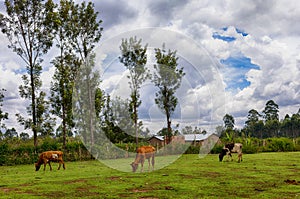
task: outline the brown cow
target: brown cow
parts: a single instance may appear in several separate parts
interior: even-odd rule
[[[52,170],[52,168],[50,162],[58,162],[59,164],[58,171],[60,168],[62,163],[65,170],[65,164],[63,160],[63,152],[61,151],[47,151],[40,154],[39,159],[37,163],[35,163],[36,171],[38,171],[39,170],[41,165],[44,164],[44,170],[45,172],[46,165],[48,162],[50,169],[51,172]]]
[[[131,164],[133,173],[134,171],[135,173],[138,167],[138,164],[141,163],[141,172],[143,172],[143,167],[145,159],[148,159],[149,166],[148,171],[150,171],[150,158],[152,158],[152,170],[154,170],[154,166],[155,160],[154,161],[155,153],[155,148],[152,146],[142,146],[137,149],[136,159],[135,157],[134,163],[133,161]]]

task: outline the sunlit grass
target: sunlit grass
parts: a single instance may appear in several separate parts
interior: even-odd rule
[[[66,162],[66,170],[56,170],[58,164],[52,163],[53,169],[50,173],[48,165],[45,172],[42,170],[35,173],[33,165],[7,166],[0,167],[0,198],[300,198],[300,182],[296,185],[286,183],[286,179],[300,181],[300,152],[294,153],[265,153],[244,155],[242,163],[232,162],[218,162],[218,155],[209,155],[200,159],[198,155],[184,155],[168,166],[167,165],[174,160],[174,156],[160,156],[156,157],[156,171],[148,173],[149,172],[140,173],[140,167],[137,173],[130,173],[131,168],[129,164],[133,161],[133,158],[113,160],[107,160],[103,163],[98,161],[72,162]],[[117,165],[115,170],[104,165]],[[145,170],[147,171],[149,163],[145,162]]]

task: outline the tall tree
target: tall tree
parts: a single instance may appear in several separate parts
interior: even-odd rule
[[[291,133],[290,137],[296,138],[300,136],[300,108],[299,111],[295,114],[292,115],[291,120],[292,130],[291,128]]]
[[[233,116],[229,114],[226,114],[223,118],[224,123],[225,127],[225,129],[222,133],[224,134],[220,136],[226,136],[227,140],[231,142],[232,142],[234,138],[236,133],[233,129],[234,129],[235,121]]]
[[[269,100],[266,104],[264,110],[263,110],[265,121],[272,120],[279,120],[279,107],[273,100]]]
[[[142,85],[146,80],[150,78],[150,72],[145,66],[147,62],[147,53],[146,55],[147,48],[147,44],[143,47],[141,43],[142,42],[141,38],[139,41],[136,37],[132,37],[128,39],[122,39],[122,43],[120,47],[121,53],[122,54],[119,58],[121,63],[123,63],[125,67],[129,70],[129,76],[126,76],[131,80],[129,81],[131,92],[131,98],[129,110],[132,114],[131,113],[131,118],[134,122],[136,141],[138,147],[138,108],[141,104],[140,95],[139,91]]]
[[[226,114],[223,118],[224,124],[226,129],[229,130],[233,130],[235,123],[234,117],[232,115],[228,114]]]
[[[77,71],[79,70],[80,64],[78,59],[75,54],[71,45],[72,38],[74,35],[71,30],[73,25],[71,12],[75,9],[75,5],[73,1],[65,0],[61,0],[59,6],[58,10],[55,14],[55,18],[54,28],[56,35],[56,46],[59,50],[60,54],[52,62],[56,69],[53,78],[51,85],[51,98],[52,112],[61,119],[61,124],[60,128],[63,139],[63,149],[66,145],[66,135],[72,135],[72,130],[74,126],[73,116],[72,111],[72,96],[74,83],[76,76]]]
[[[285,118],[281,121],[281,127],[280,125],[281,132],[285,135],[283,136],[290,137],[291,137],[291,134],[293,129],[293,125],[291,120],[291,116],[290,118],[289,114],[286,114]]]
[[[266,104],[266,105],[263,111],[263,116],[265,120],[265,130],[266,130],[268,134],[267,136],[270,137],[278,136],[279,128],[280,128],[279,117],[279,107],[273,100],[269,100]]]
[[[99,113],[95,110],[97,101],[96,99],[97,95],[97,91],[99,87],[100,81],[100,76],[98,71],[94,71],[95,63],[95,54],[91,54],[81,66],[81,70],[77,74],[77,78],[75,86],[75,92],[73,96],[76,101],[75,105],[76,121],[77,128],[79,132],[83,139],[84,143],[88,145],[90,151],[92,150],[95,142],[95,134],[98,129],[98,124],[99,126],[101,121],[97,122],[98,118],[96,114]]]
[[[94,4],[90,1],[86,6],[86,2],[82,2],[81,5],[77,4],[72,8],[71,15],[71,20],[72,24],[70,27],[70,32],[72,35],[70,43],[75,51],[78,55],[82,63],[87,63],[89,58],[90,54],[93,54],[93,49],[95,48],[95,44],[99,42],[102,35],[103,28],[101,26],[102,20],[97,19],[99,13],[94,11]]]
[[[21,97],[25,98],[31,101],[29,107],[27,107],[27,111],[31,118],[31,119],[19,118],[24,127],[32,129],[34,138],[34,146],[37,147],[37,135],[40,124],[38,120],[37,106],[39,106],[36,100],[44,95],[40,88],[42,84],[40,77],[42,70],[42,56],[47,53],[52,44],[53,36],[53,30],[49,24],[52,20],[53,14],[53,10],[55,6],[52,0],[42,1],[44,0],[5,0],[7,15],[0,15],[0,26],[3,32],[7,37],[10,43],[9,47],[25,62],[27,74],[22,77],[24,84],[19,87]]]
[[[261,116],[258,112],[257,110],[253,109],[251,109],[248,113],[247,119],[245,123],[246,125],[246,131],[249,137],[252,135],[250,134],[254,134],[256,129],[255,129],[259,121],[260,116]]]
[[[3,89],[0,89],[0,140],[3,136],[2,130],[4,130],[5,132],[6,128],[6,127],[4,123],[1,122],[5,120],[8,119],[8,113],[2,111],[2,108],[3,104],[2,104],[4,97],[4,92],[7,90]]]
[[[171,117],[175,110],[178,103],[178,99],[175,95],[176,91],[181,85],[182,78],[185,74],[183,71],[183,67],[178,69],[178,58],[176,55],[176,51],[171,51],[170,48],[167,52],[165,49],[165,46],[163,45],[162,49],[157,48],[155,51],[156,63],[154,66],[155,72],[152,80],[155,85],[159,89],[156,95],[155,102],[157,105],[163,112],[166,116],[167,122],[168,135],[172,135],[171,122]]]
[[[97,19],[99,13],[94,11],[94,5],[91,1],[86,4],[86,2],[82,2],[79,6],[77,3],[71,12],[71,16],[72,26],[70,27],[70,31],[72,35],[70,43],[75,51],[76,55],[79,59],[80,63],[80,74],[77,75],[84,79],[87,81],[82,82],[83,85],[76,85],[80,87],[84,87],[88,89],[86,94],[87,100],[88,105],[87,110],[89,110],[89,114],[88,118],[90,119],[88,126],[89,128],[88,132],[90,133],[90,140],[91,149],[94,144],[94,127],[98,126],[95,123],[95,115],[92,113],[95,108],[95,93],[98,86],[97,86],[100,82],[100,78],[94,70],[95,62],[95,55],[93,51],[96,45],[100,40],[102,33],[103,28],[101,26],[102,20]],[[98,78],[96,83],[96,78]]]

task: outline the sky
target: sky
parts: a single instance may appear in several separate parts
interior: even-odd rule
[[[183,78],[182,83],[176,94],[179,102],[172,119],[173,125],[178,124],[182,127],[188,125],[197,126],[208,131],[213,132],[216,126],[223,124],[222,118],[226,114],[231,114],[235,119],[236,128],[243,128],[249,110],[253,109],[262,112],[267,101],[273,99],[279,106],[280,120],[287,114],[297,113],[300,107],[300,4],[295,0],[279,1],[271,0],[263,1],[259,0],[239,1],[220,0],[212,1],[205,0],[197,1],[188,0],[124,1],[105,0],[103,1],[94,1],[95,10],[99,12],[99,17],[103,22],[103,35],[95,50],[97,58],[96,65],[100,71],[102,80],[101,88],[112,95],[126,98],[130,96],[126,77],[128,73],[118,60],[120,53],[119,47],[122,39],[134,36],[141,38],[143,44],[148,44],[148,61],[147,66],[152,72],[154,63],[154,48],[161,48],[164,42],[167,49],[176,50],[179,58],[179,66],[183,67],[186,74]],[[19,96],[18,87],[22,82],[21,78],[24,66],[23,62],[17,55],[7,48],[8,42],[4,35],[0,33],[0,88],[6,88],[3,110],[9,113],[9,120],[5,121],[8,128],[15,127],[20,133],[22,129],[16,122],[15,113],[25,113],[28,102]],[[142,104],[139,109],[140,119],[154,133],[165,125],[164,116],[154,103],[156,89],[149,80],[142,86],[141,93]],[[55,50],[51,50],[44,58],[44,70],[41,76],[44,91],[49,90],[51,80],[54,70],[50,62],[56,54]],[[0,3],[0,12],[5,13],[3,0]]]

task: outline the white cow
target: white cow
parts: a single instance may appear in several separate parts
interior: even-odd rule
[[[224,156],[229,155],[227,156],[231,158],[231,161],[233,161],[233,159],[231,153],[237,153],[238,155],[238,162],[241,162],[242,160],[242,144],[240,143],[228,143],[230,144],[226,144],[222,150],[222,151],[219,155],[219,161],[221,162],[223,160]]]

